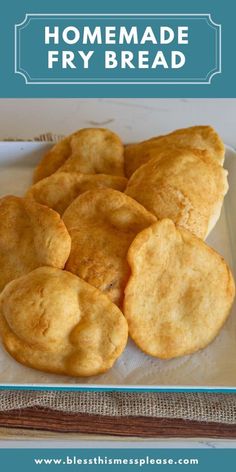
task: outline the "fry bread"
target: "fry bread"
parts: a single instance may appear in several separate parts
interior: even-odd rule
[[[87,376],[100,374],[111,368],[115,361],[120,356],[126,345],[128,332],[127,323],[121,311],[103,294],[96,289],[74,275],[62,270],[48,267],[41,267],[28,274],[13,281],[6,286],[0,297],[0,332],[6,349],[18,362],[42,371],[73,376]]]
[[[154,158],[136,170],[129,181],[125,193],[135,199],[156,216],[157,219],[168,218],[172,219],[175,223],[184,227],[199,237],[205,239],[215,224],[219,217],[224,197],[228,189],[227,178],[227,171],[222,168],[219,164],[215,163],[209,155],[204,151],[183,148],[172,150],[168,149],[160,154],[158,158]]]
[[[171,220],[164,219],[139,233],[131,245],[128,252],[128,260],[131,270],[131,276],[125,290],[124,313],[128,322],[130,335],[137,345],[147,354],[164,359],[169,359],[193,353],[207,346],[218,334],[229,314],[235,294],[234,280],[230,271],[223,258],[201,240],[182,228],[176,227]]]
[[[0,292],[7,283],[16,278],[27,273],[40,266],[46,265],[63,269],[70,253],[71,241],[69,234],[63,222],[58,214],[52,210],[32,201],[13,196],[7,196],[0,199]]]
[[[118,191],[111,189],[104,189],[102,190],[90,191],[86,192],[79,197],[68,207],[63,216],[63,219],[71,236],[72,242],[72,247],[70,255],[66,265],[67,270],[77,275],[109,296],[111,300],[119,306],[122,306],[123,294],[124,290],[129,274],[129,268],[126,259],[126,255],[129,247],[133,239],[140,231],[156,221],[155,216],[150,213],[134,200]]]
[[[110,130],[99,128],[84,128],[72,134],[53,146],[45,155],[35,171],[34,176],[34,183],[52,174],[57,171],[76,172],[87,174],[103,174],[124,176],[124,148],[119,137]]]
[[[99,174],[86,175],[75,172],[57,172],[41,180],[29,188],[26,194],[26,197],[34,200],[55,210],[60,214],[63,214],[67,207],[71,204],[74,199],[83,193],[88,190],[94,189],[105,188],[103,187],[113,188],[120,191],[124,190],[127,184],[127,179],[123,177],[109,175]]]
[[[151,159],[159,156],[159,153],[168,148],[174,149],[180,147],[186,147],[201,150],[206,150],[213,159],[220,164],[223,164],[225,152],[225,148],[221,139],[212,126],[192,126],[194,127],[185,128],[174,131],[169,134],[157,137],[138,143],[129,145],[125,147],[125,175],[129,178],[142,164],[146,163]]]

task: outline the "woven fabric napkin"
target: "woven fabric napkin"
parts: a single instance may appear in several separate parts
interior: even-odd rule
[[[135,416],[190,420],[194,421],[222,423],[232,425],[236,425],[236,394],[230,394],[196,393],[191,392],[185,393],[167,393],[163,392],[153,393],[107,392],[100,392],[35,391],[3,390],[0,393],[0,412],[23,409],[23,408],[36,407],[47,408],[72,414],[78,413],[95,415],[120,417]],[[50,133],[46,133],[30,140],[33,141],[57,141],[63,136]],[[8,138],[4,141],[19,141],[22,139]]]

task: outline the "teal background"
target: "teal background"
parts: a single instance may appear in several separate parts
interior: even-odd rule
[[[72,470],[93,471],[97,470],[104,471],[116,471],[118,472],[126,470],[146,471],[167,470],[177,471],[182,470],[187,472],[191,471],[204,472],[212,471],[217,472],[224,470],[231,471],[235,471],[236,455],[236,449],[145,449],[140,447],[136,449],[64,449],[0,449],[0,456],[1,470],[13,471],[18,470],[24,470],[24,472],[30,472],[36,470],[44,472],[45,470],[58,471]],[[175,462],[179,459],[191,458],[198,459],[199,463],[196,465],[144,465],[141,467],[138,465],[75,465],[52,464],[48,465],[36,465],[33,458],[53,458],[66,460],[67,456],[73,458],[74,456],[78,458],[92,458],[97,456],[111,458],[144,458],[147,456],[154,459],[161,458],[173,459]]]
[[[86,2],[71,0],[39,0],[28,0],[14,1],[10,0],[2,5],[0,21],[0,96],[8,98],[21,97],[55,97],[59,98],[74,97],[178,97],[236,97],[235,67],[236,57],[235,53],[236,35],[235,21],[236,15],[236,3],[231,0],[201,0],[195,1],[189,0],[135,1],[120,0],[117,2],[88,0]],[[211,13],[213,21],[222,24],[222,74],[216,75],[210,85],[132,85],[26,85],[23,77],[14,73],[14,24],[21,22],[26,12],[31,13],[141,13]],[[40,52],[35,53],[35,60],[39,60]],[[29,46],[34,49],[34,38]]]

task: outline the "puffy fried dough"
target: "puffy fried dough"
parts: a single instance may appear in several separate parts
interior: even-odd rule
[[[128,252],[128,261],[131,268],[131,276],[125,290],[124,313],[128,322],[130,335],[138,346],[147,354],[164,359],[168,359],[192,353],[207,346],[218,334],[229,314],[235,294],[235,288],[232,275],[223,258],[201,240],[182,228],[176,228],[171,220],[165,219],[160,221],[138,234],[131,245]]]
[[[159,154],[158,159],[154,158],[136,170],[129,181],[125,193],[135,199],[155,215],[158,219],[167,218],[171,219],[176,223],[186,228],[202,239],[206,237],[214,226],[219,217],[224,197],[228,189],[227,178],[227,171],[213,160],[205,151],[183,148],[172,150],[168,149]]]
[[[26,197],[34,200],[55,210],[60,214],[64,213],[67,207],[71,204],[74,199],[86,191],[97,188],[97,189],[106,187],[115,189],[120,191],[124,190],[127,184],[127,179],[124,177],[100,174],[94,175],[82,174],[74,172],[57,172],[41,180],[32,186],[26,193]]]
[[[221,139],[215,130],[210,126],[195,126],[187,128],[179,129],[169,134],[157,137],[138,143],[129,145],[125,147],[125,175],[129,178],[135,171],[139,167],[150,160],[151,158],[158,157],[159,153],[160,152],[168,148],[185,147],[194,148],[200,150],[206,150],[217,163],[223,164],[225,152],[225,148]]]
[[[99,374],[111,368],[124,349],[127,341],[127,323],[122,313],[107,297],[96,289],[74,275],[62,270],[48,267],[41,267],[28,274],[13,281],[6,286],[0,297],[0,332],[7,351],[19,362],[36,369],[53,373],[75,376],[87,376]]]
[[[112,301],[120,306],[122,302],[124,289],[126,283],[129,275],[129,270],[126,258],[127,251],[134,237],[143,229],[155,222],[156,218],[138,203],[122,193],[112,189],[105,189],[103,190],[89,191],[83,194],[79,197],[68,207],[63,216],[63,219],[71,236],[72,242],[72,247],[70,255],[66,265],[66,269],[76,274],[108,295]]]
[[[124,176],[124,148],[119,137],[114,133],[108,129],[96,128],[84,128],[72,134],[53,146],[46,154],[36,169],[34,175],[34,183],[50,175],[59,170],[60,171],[70,172],[74,171],[86,174],[99,174],[97,173]]]
[[[7,196],[0,199],[0,292],[7,283],[16,278],[27,273],[40,266],[46,265],[59,268],[63,268],[70,253],[71,243],[71,239],[65,225],[56,212],[33,201],[13,196]]]

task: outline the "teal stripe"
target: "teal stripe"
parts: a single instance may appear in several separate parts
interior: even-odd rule
[[[181,393],[220,393],[229,394],[236,393],[236,388],[206,388],[202,387],[188,388],[166,388],[154,387],[150,388],[144,387],[131,388],[119,387],[77,387],[79,386],[72,387],[62,386],[58,387],[52,386],[53,387],[47,386],[31,386],[1,385],[0,390],[29,391],[62,391],[95,392],[131,392],[135,393],[140,392],[145,393],[156,392],[156,393],[160,392]]]

